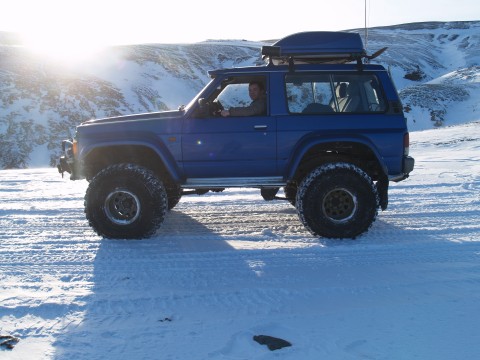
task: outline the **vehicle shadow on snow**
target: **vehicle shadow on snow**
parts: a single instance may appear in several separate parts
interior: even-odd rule
[[[188,339],[195,341],[199,336],[202,323],[209,324],[209,307],[222,300],[211,289],[216,286],[226,291],[237,286],[239,281],[255,281],[257,268],[247,261],[251,258],[235,250],[222,236],[190,216],[179,211],[170,211],[162,227],[154,237],[141,240],[127,240],[101,239],[92,262],[91,291],[75,301],[83,304],[77,311],[76,318],[55,341],[56,352],[54,359],[131,359],[188,358],[178,355],[187,351],[171,344],[188,343]],[[235,302],[237,294],[233,292],[228,302]],[[219,269],[234,269],[224,273]],[[199,309],[206,308],[206,316]],[[219,342],[218,347],[224,347],[225,343]]]
[[[226,307],[224,301],[234,304],[239,301],[237,297],[242,292],[230,290],[243,286],[240,282],[245,282],[245,286],[254,286],[260,279],[257,274],[269,257],[259,262],[257,252],[239,251],[231,246],[227,240],[233,234],[238,234],[243,226],[235,220],[245,211],[238,209],[229,212],[231,220],[220,219],[199,214],[197,218],[184,212],[180,209],[170,211],[162,227],[153,238],[141,240],[124,240],[102,239],[92,262],[91,292],[75,300],[82,306],[74,311],[79,314],[57,339],[54,345],[57,350],[55,360],[74,359],[98,359],[157,358],[158,354],[163,354],[165,358],[179,357],[183,350],[170,344],[200,340],[202,327],[210,321],[211,307],[218,303],[219,308]],[[378,219],[368,233],[354,240],[349,239],[339,240],[305,237],[286,236],[285,241],[314,241],[316,246],[296,250],[284,249],[286,256],[298,258],[299,254],[315,254],[326,259],[336,259],[339,253],[332,254],[328,248],[340,247],[359,250],[365,245],[409,240],[412,234],[407,231],[405,240],[398,235],[405,232],[401,228]],[[285,212],[276,225],[271,225],[271,229],[296,213],[286,207]],[[226,334],[210,352],[225,348],[225,340],[232,337]],[[250,234],[248,238],[263,242],[263,234]],[[236,226],[224,234],[217,229],[221,226]],[[247,328],[244,333],[251,335],[255,335],[253,328]],[[277,258],[282,250],[276,247],[275,252]],[[216,293],[213,288],[218,288],[222,296]],[[249,223],[254,222],[250,214]],[[351,256],[358,256],[354,250]],[[230,269],[223,273],[220,269]],[[271,248],[263,251],[271,252]]]
[[[443,232],[427,231],[409,226],[411,222],[410,215],[400,214],[393,212],[386,213],[380,212],[376,220],[367,232],[354,238],[337,239],[313,236],[301,223],[294,207],[281,202],[274,208],[268,203],[258,203],[254,206],[240,207],[229,207],[228,211],[222,211],[223,208],[202,208],[197,211],[190,211],[191,207],[179,207],[169,212],[164,223],[151,240],[158,242],[158,246],[166,252],[198,252],[239,250],[228,243],[233,240],[238,243],[246,242],[258,244],[258,250],[262,249],[262,243],[268,244],[268,249],[289,247],[293,248],[318,247],[323,248],[347,246],[352,247],[368,245],[394,244],[400,242],[405,243],[417,241],[420,236],[423,242],[438,241]],[[272,242],[277,242],[279,247],[275,246]]]
[[[263,263],[256,258],[258,252],[239,251],[229,244],[228,239],[263,241],[269,241],[264,232],[257,232],[262,228],[285,233],[284,241],[314,245],[293,252],[289,249],[284,249],[286,256],[298,257],[298,254],[324,254],[326,259],[333,258],[329,248],[343,247],[360,250],[364,245],[382,244],[413,240],[414,232],[406,230],[378,218],[369,232],[355,240],[349,239],[339,240],[316,238],[306,233],[296,216],[294,208],[280,206],[276,211],[278,217],[268,222],[263,220],[274,216],[270,205],[229,209],[228,213],[219,208],[209,210],[202,208],[188,213],[188,207],[181,207],[168,213],[164,223],[154,237],[141,240],[124,240],[102,239],[92,261],[91,292],[77,298],[75,302],[82,305],[71,313],[72,322],[55,341],[56,360],[73,359],[98,359],[157,358],[158,354],[163,354],[165,359],[177,357],[183,351],[168,344],[199,340],[202,326],[211,320],[199,310],[217,302],[220,309],[226,306],[211,288],[218,288],[230,304],[236,304],[238,292],[228,292],[244,281],[246,286],[252,286],[259,279],[256,273],[260,271]],[[274,248],[260,250],[267,252],[274,250],[277,257],[282,249]],[[251,213],[258,210],[259,218]],[[226,347],[221,341],[217,347]],[[223,272],[218,269],[230,269]]]
[[[268,244],[269,249],[275,248],[274,242],[283,248],[282,244],[292,244],[288,247],[296,247],[306,243],[318,242],[318,238],[311,235],[299,220],[295,208],[285,202],[279,202],[274,204],[265,202],[236,205],[227,204],[223,206],[180,206],[174,210],[170,211],[161,227],[154,236],[160,242],[171,241],[179,242],[183,249],[195,251],[221,251],[229,249],[238,250],[229,245],[233,240],[241,249],[245,245],[250,248],[255,247],[254,243],[258,244],[258,249],[263,248],[262,244]]]
[[[166,218],[160,229],[157,232],[150,240],[155,242],[159,250],[161,249],[166,252],[190,252],[217,251],[234,250],[221,234],[216,233],[214,229],[210,228],[191,216],[180,211],[173,210],[168,213]]]

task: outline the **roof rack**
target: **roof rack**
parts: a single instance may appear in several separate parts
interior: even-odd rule
[[[331,32],[319,31],[317,32],[303,32],[290,35],[279,40],[270,46],[263,46],[261,51],[263,60],[268,59],[269,64],[278,65],[287,64],[292,65],[305,63],[309,64],[324,63],[344,63],[356,61],[361,64],[363,58],[370,58],[366,53],[359,33],[339,32]]]

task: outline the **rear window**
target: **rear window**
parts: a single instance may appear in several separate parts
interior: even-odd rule
[[[308,114],[351,113],[369,113],[384,112],[386,109],[386,103],[378,80],[376,76],[372,74],[290,74],[286,75],[286,89],[289,113]]]

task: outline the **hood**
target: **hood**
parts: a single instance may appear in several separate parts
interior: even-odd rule
[[[146,113],[138,114],[126,115],[97,119],[93,119],[83,122],[82,125],[86,125],[102,123],[122,122],[127,121],[152,120],[168,118],[177,118],[183,116],[184,112],[183,110],[173,110],[171,111],[166,111]]]

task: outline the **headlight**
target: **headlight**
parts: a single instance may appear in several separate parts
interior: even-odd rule
[[[69,140],[63,140],[62,143],[62,150],[67,158],[72,158],[74,155],[74,147],[76,150],[76,141],[75,144],[71,141]]]

